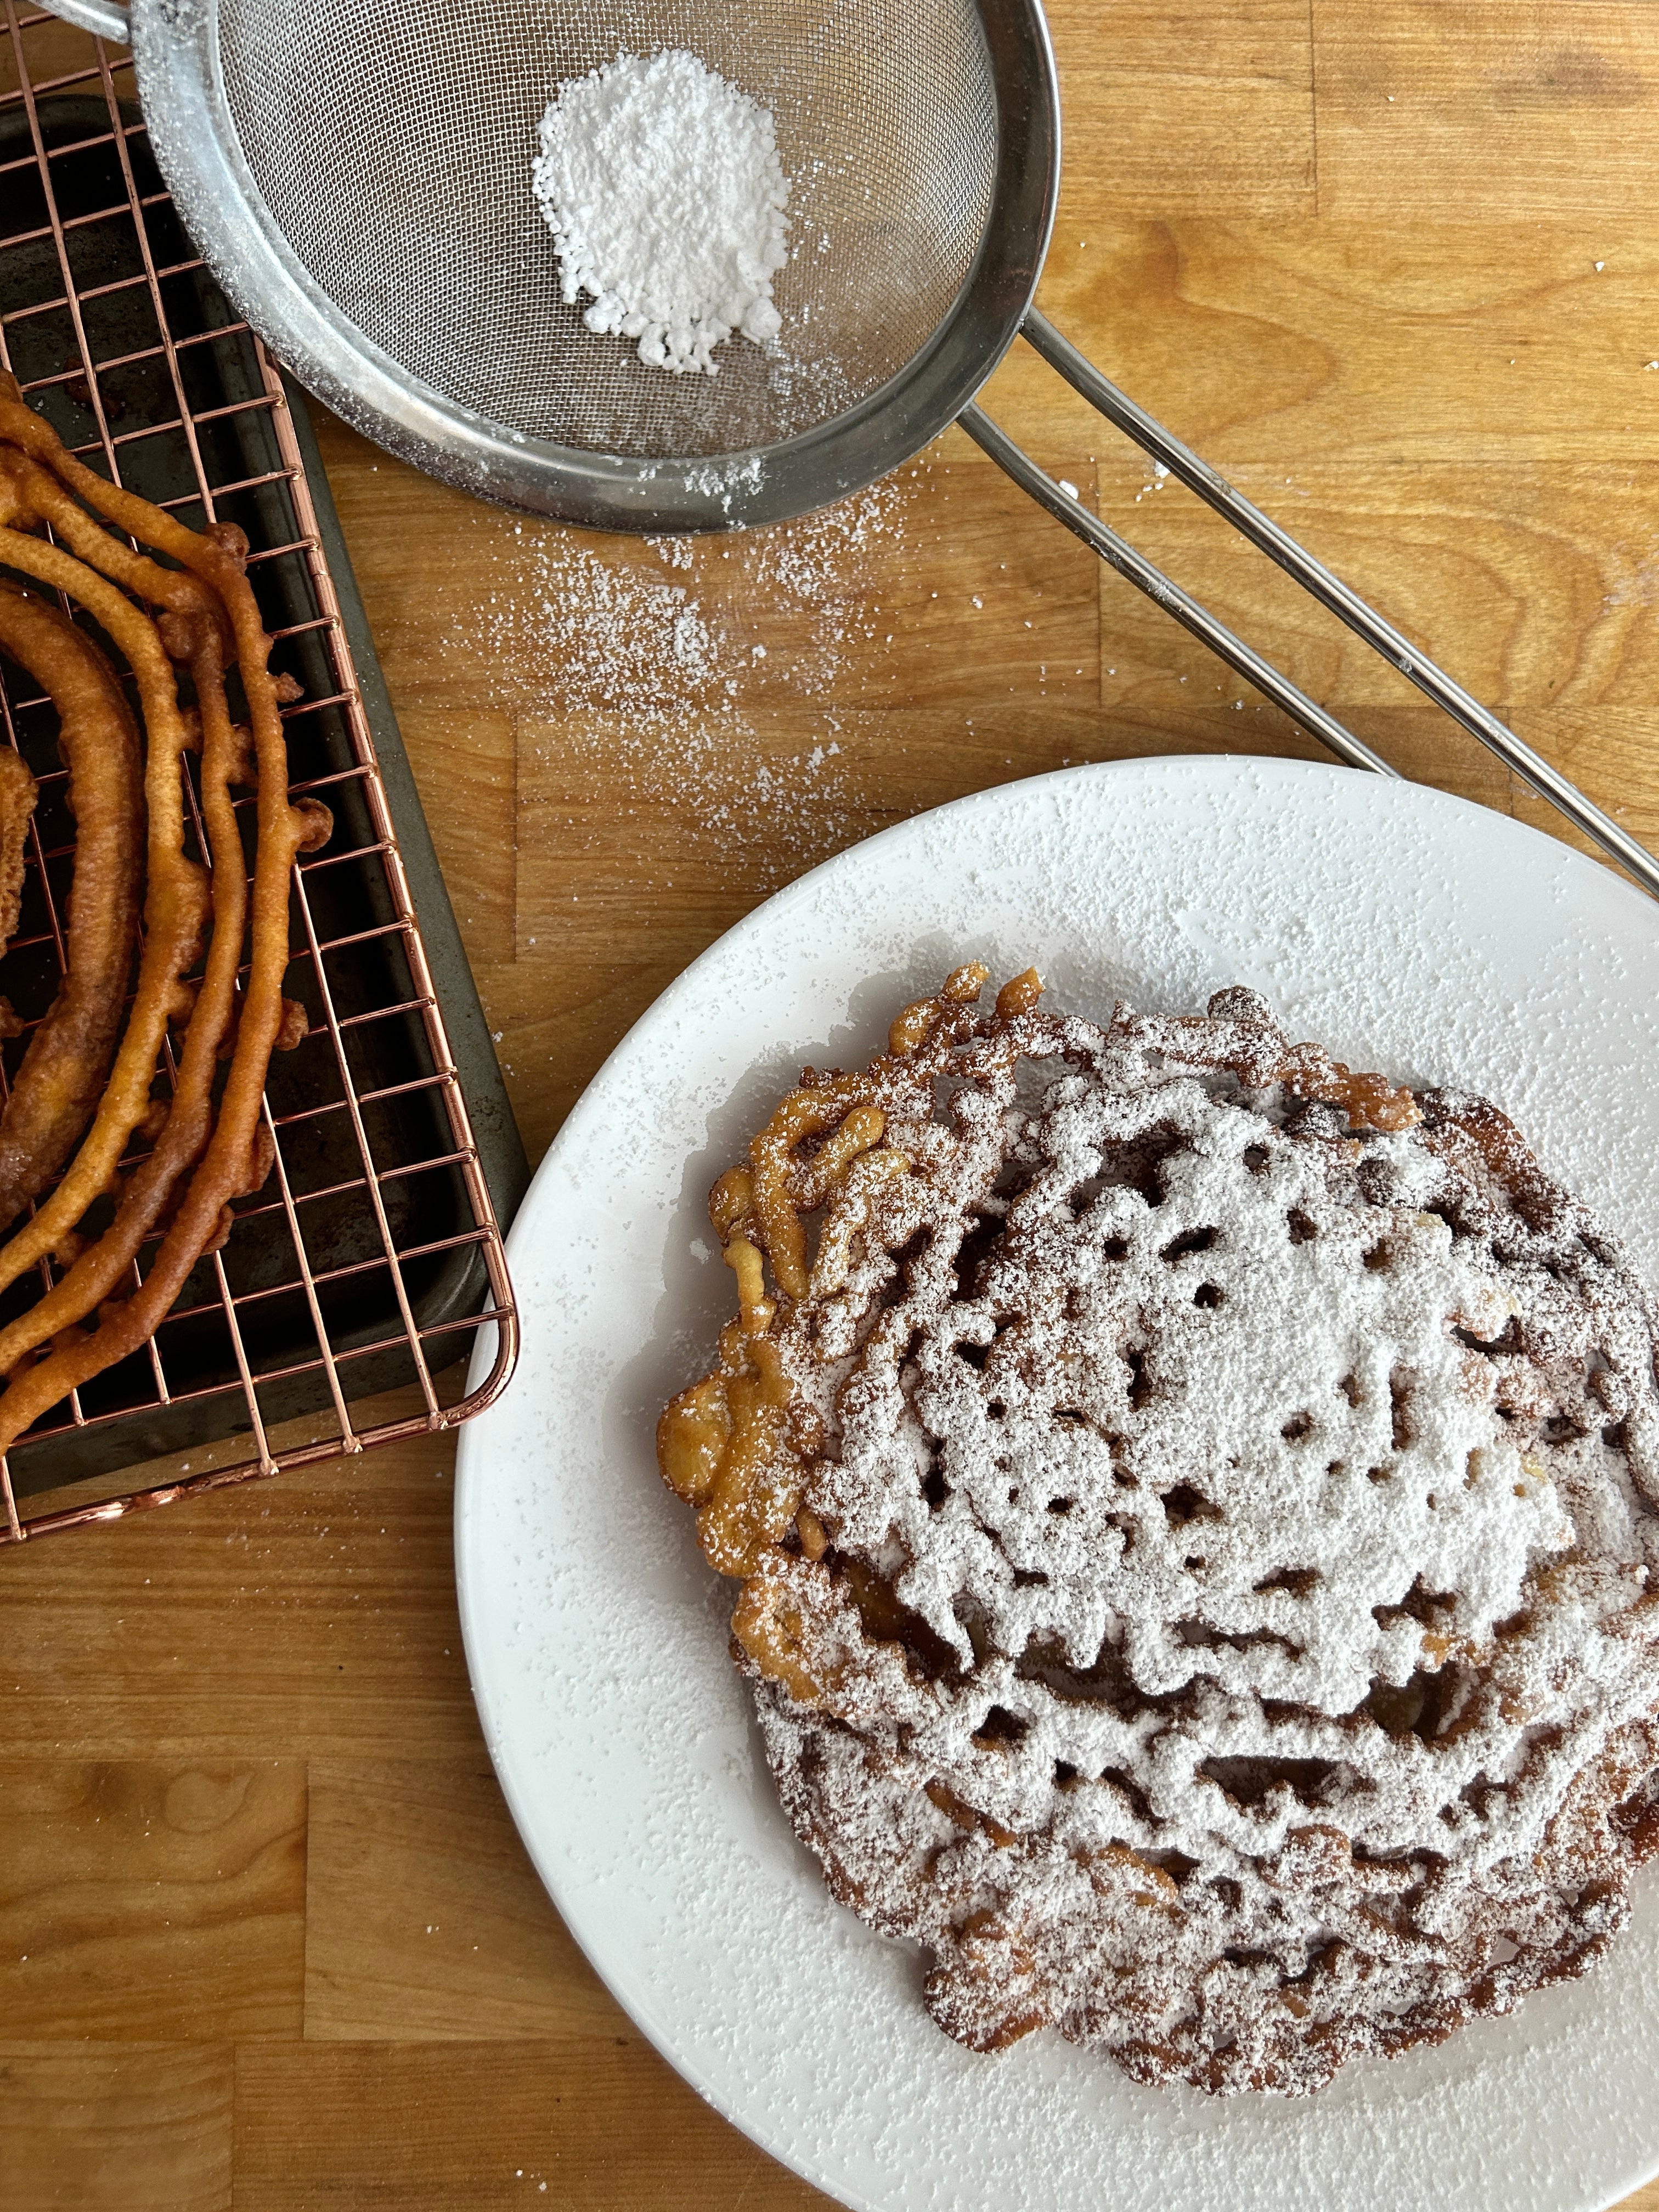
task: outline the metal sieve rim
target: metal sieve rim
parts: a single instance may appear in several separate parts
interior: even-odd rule
[[[219,0],[133,0],[131,39],[140,96],[156,159],[191,235],[238,311],[307,389],[374,441],[434,476],[491,501],[601,529],[641,532],[720,530],[778,522],[852,495],[916,453],[959,415],[1014,341],[1033,296],[1048,244],[1058,194],[1060,131],[1058,76],[1040,0],[973,0],[986,37],[998,113],[998,161],[986,229],[972,270],[930,341],[890,380],[848,411],[789,440],[739,453],[680,461],[611,457],[533,437],[459,405],[399,365],[338,310],[305,270],[276,224],[240,148],[219,58]]]

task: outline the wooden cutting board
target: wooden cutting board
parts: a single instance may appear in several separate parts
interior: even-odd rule
[[[0,2203],[137,2212],[533,2207],[773,2212],[820,2201],[711,2114],[648,2049],[578,1955],[530,1871],[490,1775],[468,1694],[450,1567],[453,1445],[434,1441],[1,1555]],[[1645,214],[1659,131],[1659,8],[1623,0],[1061,0],[1052,9],[1066,109],[1066,189],[1041,304],[1110,374],[1206,453],[1645,839],[1658,841],[1659,234]],[[328,422],[323,445],[362,591],[532,1158],[626,1027],[712,937],[804,867],[897,818],[981,787],[1078,761],[1182,750],[1312,750],[1018,494],[957,434],[849,511],[752,539],[653,547],[520,522],[428,483]],[[988,392],[989,410],[1036,454],[1407,771],[1539,823],[1546,811],[1017,349]]]

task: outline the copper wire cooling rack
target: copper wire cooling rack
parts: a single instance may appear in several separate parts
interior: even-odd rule
[[[0,1464],[1,1541],[15,1541],[463,1422],[501,1394],[517,1357],[518,1328],[499,1224],[410,888],[414,826],[401,844],[304,456],[308,428],[278,369],[223,300],[182,232],[149,158],[126,55],[45,15],[0,0],[0,359],[88,464],[191,521],[235,520],[251,538],[249,574],[276,644],[272,664],[295,675],[305,695],[285,711],[295,793],[318,793],[336,813],[335,836],[293,872],[289,993],[307,1005],[313,1034],[273,1063],[263,1110],[276,1152],[265,1188],[240,1203],[225,1248],[204,1260],[146,1350],[54,1407]],[[46,702],[9,667],[0,669],[0,734],[29,755],[42,790],[28,848],[24,908],[5,980],[25,1024],[49,1004],[63,961],[62,902],[72,872],[72,833]],[[19,1498],[167,1449],[245,1431],[246,1454],[168,1485],[24,1515]],[[494,1363],[479,1387],[446,1405],[436,1379],[465,1353],[480,1319],[496,1324]],[[358,1428],[348,1400],[398,1384],[413,1389],[415,1412]],[[328,1432],[286,1449],[272,1443],[275,1422],[319,1409]],[[21,1310],[56,1279],[51,1262],[7,1296]],[[187,819],[205,853],[197,793],[188,781]],[[21,1056],[27,1035],[7,1047],[0,1082]]]

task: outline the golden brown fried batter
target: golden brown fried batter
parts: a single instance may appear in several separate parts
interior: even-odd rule
[[[24,849],[38,795],[36,781],[18,753],[8,747],[0,752],[0,951],[9,946],[18,926],[24,867]]]
[[[156,755],[166,754],[176,815],[180,753],[193,741],[165,664],[167,651],[191,666],[204,756],[204,801],[213,859],[214,940],[201,986],[185,985],[177,964],[147,1002],[143,976],[136,1009],[156,1004],[162,1019],[188,1018],[177,1094],[152,1154],[131,1176],[110,1231],[79,1255],[63,1284],[0,1339],[0,1362],[14,1376],[0,1401],[0,1451],[62,1395],[142,1345],[164,1316],[198,1258],[222,1242],[233,1200],[260,1187],[274,1152],[259,1117],[271,1050],[297,1043],[305,1029],[281,988],[289,957],[288,883],[295,857],[325,842],[333,826],[326,807],[288,798],[286,748],[278,707],[289,690],[267,667],[270,645],[244,574],[246,540],[228,525],[194,533],[164,512],[97,477],[68,453],[9,380],[0,379],[0,435],[27,458],[0,460],[0,487],[18,520],[46,520],[85,561],[14,530],[0,528],[0,557],[82,598],[128,656],[140,681],[151,742],[149,793],[165,812]],[[227,787],[247,778],[247,742],[231,725],[223,692],[223,652],[230,646],[249,708],[258,844],[250,898]],[[142,1288],[122,1301],[108,1299],[145,1232],[165,1216],[175,1185],[194,1167]],[[166,569],[125,545],[88,518],[75,501],[179,565]],[[168,609],[161,634],[112,586],[112,577]],[[233,1027],[235,1040],[216,1114],[211,1103],[215,1058]],[[76,1194],[48,1241],[63,1241],[94,1193]],[[239,1008],[233,999],[246,924],[251,926],[251,957]],[[53,1348],[31,1367],[16,1364],[50,1337]],[[10,1247],[0,1255],[0,1281],[15,1279]],[[148,1098],[137,1101],[127,1133],[146,1115]],[[99,1325],[83,1334],[76,1325],[95,1310]],[[155,1064],[154,1045],[144,1065],[145,1093]]]
[[[0,527],[0,560],[44,585],[62,590],[89,611],[126,658],[138,683],[148,741],[145,781],[148,846],[143,949],[135,999],[105,1094],[70,1169],[33,1216],[0,1251],[0,1285],[14,1281],[76,1227],[94,1200],[108,1188],[132,1133],[147,1108],[159,1053],[168,1023],[187,1011],[185,977],[198,956],[210,912],[205,872],[185,854],[181,763],[193,739],[179,705],[174,673],[152,622],[103,575],[62,550],[11,527]]]
[[[112,669],[96,647],[54,607],[0,586],[0,646],[40,684],[59,714],[59,750],[69,771],[68,799],[76,821],[76,854],[65,943],[66,965],[58,994],[33,1033],[0,1121],[0,1226],[10,1221],[59,1169],[93,1113],[115,1050],[137,933],[143,855],[143,798],[139,733]]]
[[[181,1178],[198,1159],[210,1132],[215,1071],[231,1020],[246,908],[245,860],[229,793],[229,779],[241,752],[224,697],[222,647],[219,625],[212,618],[167,616],[159,628],[170,654],[191,665],[203,728],[202,809],[211,854],[214,930],[204,974],[189,1013],[173,1098],[153,1102],[137,1131],[153,1139],[153,1149],[123,1183],[114,1218],[102,1236],[83,1249],[59,1252],[74,1261],[58,1284],[0,1334],[0,1374],[9,1372],[25,1355],[100,1305],[120,1286],[144,1239],[161,1219]]]

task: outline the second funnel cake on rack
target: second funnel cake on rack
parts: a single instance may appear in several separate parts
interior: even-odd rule
[[[1659,1412],[1653,1308],[1617,1243],[1485,1099],[1398,1089],[1290,1042],[1252,992],[1219,993],[1202,1018],[1146,1018],[1121,1006],[1108,1028],[1042,1013],[1030,975],[981,1012],[976,965],[903,1014],[868,1071],[805,1076],[710,1201],[742,1303],[713,1371],[664,1414],[659,1454],[715,1566],[743,1580],[732,1624],[784,1806],[841,1899],[875,1928],[927,1947],[928,2008],[962,2042],[993,2051],[1045,2024],[1108,2052],[1138,2079],[1305,2094],[1357,2052],[1397,2052],[1587,1966],[1625,1920],[1630,1873],[1659,1843]]]
[[[270,1054],[306,1035],[304,1007],[285,997],[290,868],[328,840],[333,818],[320,801],[290,799],[281,704],[291,693],[268,665],[272,645],[245,573],[247,541],[234,526],[190,531],[172,514],[100,477],[68,451],[9,375],[0,375],[0,565],[28,583],[27,594],[0,581],[0,644],[36,681],[55,710],[77,830],[64,969],[58,991],[10,1081],[0,1130],[0,1290],[57,1263],[43,1292],[0,1328],[0,1455],[44,1412],[150,1340],[201,1257],[228,1236],[234,1201],[261,1188],[275,1157],[261,1115]],[[58,605],[54,594],[90,615],[125,658],[140,710],[133,715],[115,665]],[[185,809],[185,756],[200,753],[205,866],[190,849]],[[253,790],[252,874],[231,790]],[[247,723],[234,720],[231,684],[239,690]]]

